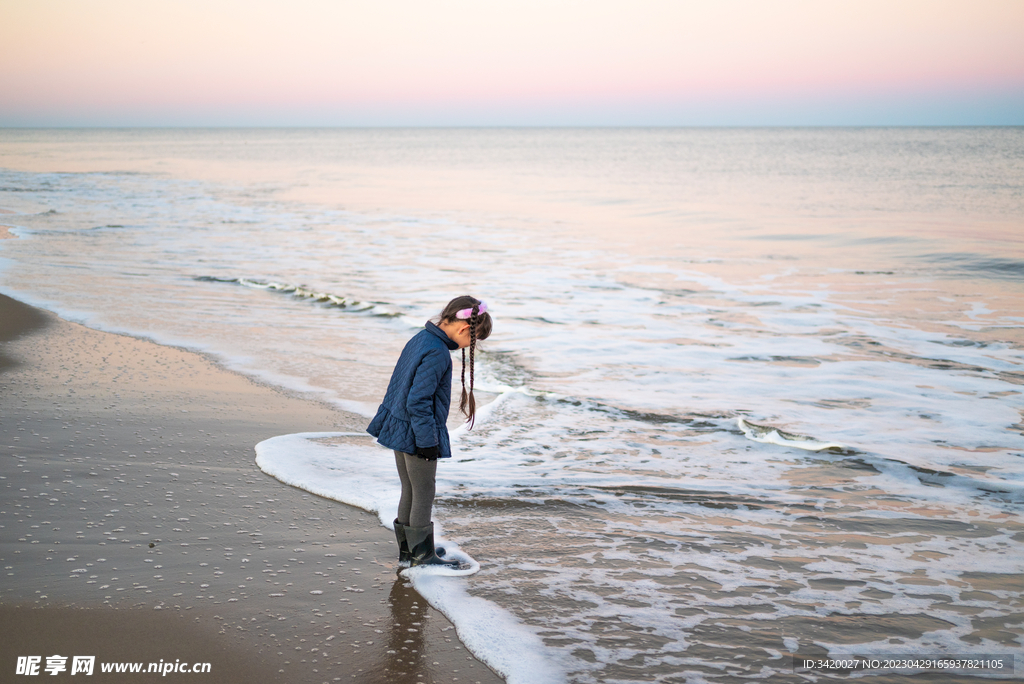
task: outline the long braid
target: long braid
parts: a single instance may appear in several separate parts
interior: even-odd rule
[[[472,311],[470,318],[470,327],[471,339],[469,360],[470,368],[470,385],[468,403],[468,412],[467,416],[470,422],[470,429],[472,429],[475,419],[475,397],[473,392],[475,379],[474,368],[476,339],[478,316],[478,305],[474,305]],[[463,366],[463,378],[465,373],[465,363]]]
[[[462,391],[460,399],[459,408],[460,412],[469,417],[469,414],[467,410],[467,397],[465,381],[466,361],[466,356],[465,347],[462,350],[462,368],[461,375]]]

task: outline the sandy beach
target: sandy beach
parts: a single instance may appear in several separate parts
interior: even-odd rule
[[[466,651],[446,618],[429,607],[395,571],[394,540],[371,514],[281,484],[255,467],[253,445],[274,435],[307,431],[362,430],[364,419],[264,386],[221,368],[200,354],[86,328],[0,295],[0,533],[2,668],[12,674],[21,656],[41,656],[40,675],[52,655],[66,656],[69,675],[72,656],[95,656],[95,681],[132,681],[131,675],[101,673],[101,662],[210,663],[210,673],[197,676],[207,682],[500,682],[500,678]],[[193,673],[170,672],[167,680],[197,678]]]

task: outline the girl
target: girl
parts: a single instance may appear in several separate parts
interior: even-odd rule
[[[384,446],[394,450],[402,491],[394,526],[399,548],[399,566],[440,565],[457,568],[459,563],[438,558],[445,552],[434,547],[431,511],[434,497],[437,459],[451,457],[449,437],[446,424],[450,406],[452,366],[450,351],[462,348],[462,393],[459,406],[471,427],[475,416],[474,379],[474,354],[477,341],[486,339],[492,331],[492,321],[485,302],[469,296],[462,296],[451,300],[442,312],[436,324],[430,321],[406,345],[396,365],[382,404],[366,430]],[[466,347],[470,348],[469,359],[470,385],[466,393]]]

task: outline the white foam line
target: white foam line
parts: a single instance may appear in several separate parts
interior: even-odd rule
[[[285,483],[317,495],[361,508],[377,515],[385,528],[392,529],[400,493],[392,459],[365,433],[322,432],[281,435],[256,444],[256,463],[264,472]],[[450,576],[474,574],[480,565],[455,544],[441,538],[439,525],[435,524],[435,540],[444,541],[446,555],[469,564],[469,569],[460,571],[414,568],[403,572],[420,594],[455,625],[459,638],[474,655],[505,678],[509,684],[552,684],[565,681],[562,673],[542,655],[547,650],[539,636],[506,611],[490,601],[472,596],[465,590],[464,579]],[[314,441],[344,437],[365,437],[365,445],[346,443],[343,448]]]
[[[546,649],[540,637],[520,623],[516,618],[490,601],[472,596],[466,591],[464,581],[432,574],[410,572],[409,575],[415,589],[433,606],[445,615],[455,626],[460,640],[482,661],[507,680],[507,684],[554,684],[566,681],[564,674],[541,655]]]
[[[884,482],[884,490],[891,493],[906,493],[911,496],[907,490],[923,482],[941,486],[929,492],[929,498],[934,501],[941,500],[954,504],[959,500],[956,495],[951,493],[951,488],[957,488],[973,492],[989,492],[1014,501],[1024,500],[1024,484],[1003,478],[991,479],[980,477],[971,477],[955,473],[942,471],[931,473],[912,463],[864,454],[862,458],[876,468],[885,479],[880,479],[878,474],[871,476],[876,487]],[[832,442],[822,442],[801,436],[797,439],[786,438],[785,433],[773,428],[751,424],[738,417],[737,424],[747,438],[760,443],[772,444],[816,452],[828,449],[848,450],[845,445]]]

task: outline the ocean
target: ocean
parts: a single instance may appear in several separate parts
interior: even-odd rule
[[[513,681],[624,682],[813,681],[837,675],[794,667],[794,657],[1008,656],[1024,668],[1024,241],[1024,129],[1020,128],[666,129],[249,129],[1,130],[0,142],[0,238],[0,292],[97,328],[203,351],[231,369],[372,417],[403,344],[454,295],[471,294],[487,301],[496,326],[476,357],[477,424],[469,431],[452,411],[454,458],[439,465],[435,518],[447,542],[480,563],[472,577],[414,577],[416,588],[451,618],[467,647]],[[362,435],[284,435],[260,446],[260,467],[288,483],[392,517],[397,482],[391,453]],[[1007,678],[1013,673],[974,669],[958,677]],[[903,675],[882,669],[866,681],[893,681]]]

